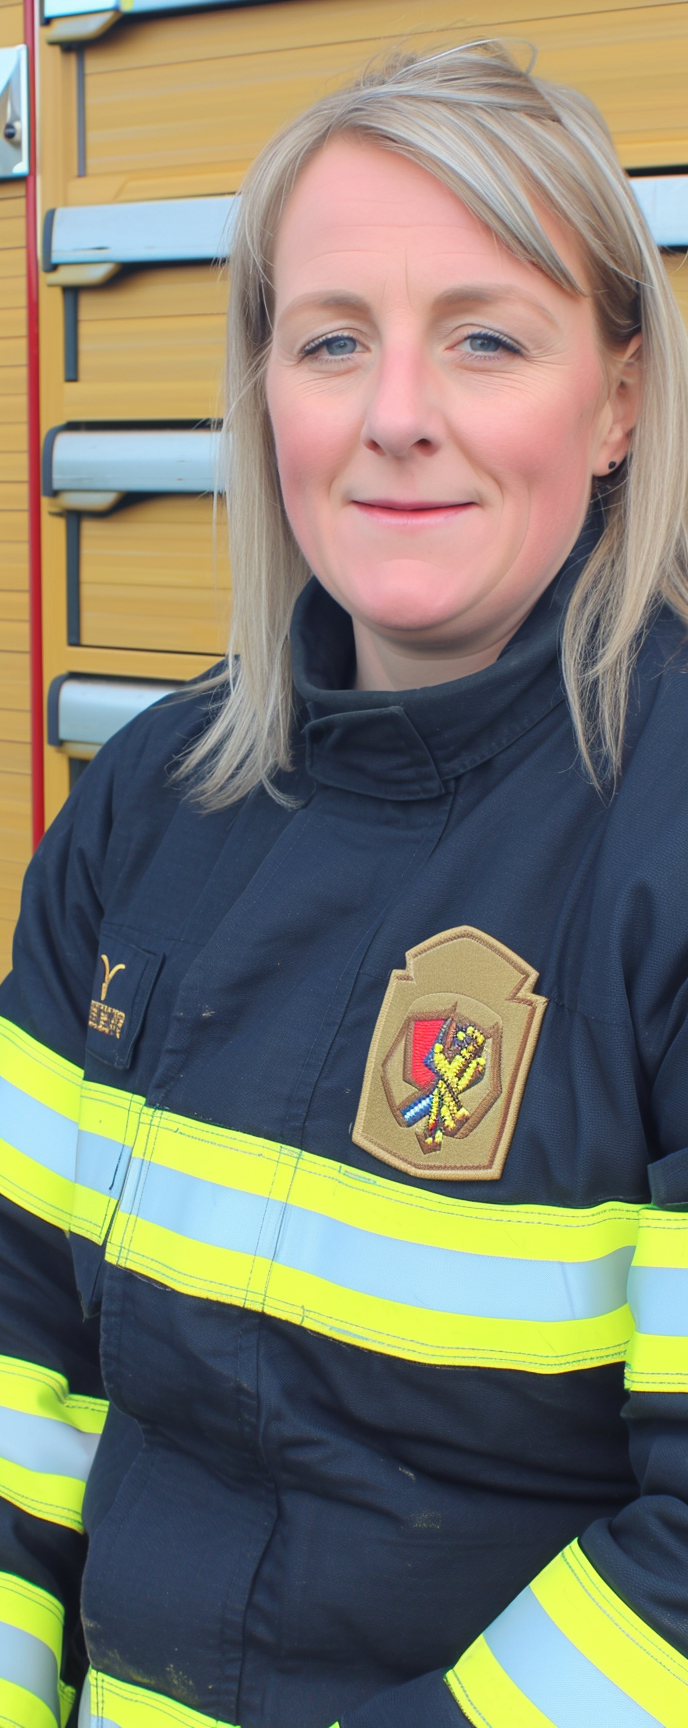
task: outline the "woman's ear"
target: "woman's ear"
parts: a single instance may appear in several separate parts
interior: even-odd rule
[[[624,352],[607,361],[609,380],[609,395],[601,417],[601,436],[593,467],[593,475],[600,477],[619,465],[628,452],[631,434],[639,412],[642,377],[642,335],[638,333],[632,337]]]

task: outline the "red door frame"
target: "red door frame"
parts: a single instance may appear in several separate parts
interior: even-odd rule
[[[26,183],[27,389],[29,589],[29,641],[30,675],[32,828],[33,848],[38,845],[44,830],[44,752],[41,539],[41,460],[38,291],[38,224],[36,166],[36,28],[34,0],[24,0],[24,35],[28,56],[29,78],[29,171]]]

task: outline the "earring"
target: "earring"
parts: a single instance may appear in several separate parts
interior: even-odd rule
[[[608,470],[611,471],[615,469],[617,465],[616,461],[613,460],[608,463]]]

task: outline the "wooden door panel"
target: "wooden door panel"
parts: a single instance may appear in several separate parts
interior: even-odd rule
[[[227,279],[219,270],[203,264],[135,271],[114,279],[102,289],[82,290],[79,295],[78,346],[78,381],[64,386],[65,417],[70,420],[213,419],[222,415],[221,376],[224,351]]]
[[[212,500],[181,497],[149,499],[130,505],[108,517],[84,517],[81,527],[81,572],[82,644],[104,647],[194,653],[214,659],[220,656],[226,647],[229,609],[224,511],[219,507],[214,533]]]

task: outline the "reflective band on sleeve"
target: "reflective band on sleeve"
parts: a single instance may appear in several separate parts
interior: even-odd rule
[[[226,1720],[208,1716],[156,1692],[127,1683],[90,1669],[79,1708],[78,1728],[233,1728]]]
[[[688,1392],[688,1213],[663,1211],[649,1206],[642,1211],[637,1245],[629,1278],[629,1301],[634,1323],[627,1359],[626,1385],[629,1390],[643,1392]]]
[[[12,1574],[0,1573],[0,1720],[15,1728],[60,1728],[66,1721],[74,1700],[74,1689],[63,1686],[59,1680],[64,1618],[64,1610],[57,1600],[44,1591]]]
[[[470,1647],[445,1679],[467,1718],[479,1728],[489,1723],[491,1728],[580,1728],[581,1722],[612,1724],[614,1728],[684,1728],[688,1717],[688,1661],[644,1623],[601,1579],[575,1542],[537,1577]]]
[[[143,1100],[118,1089],[84,1082],[81,1071],[7,1021],[0,1019],[0,1191],[26,1210],[66,1230],[72,1230],[100,1243],[106,1236],[122,1186]]]
[[[0,1494],[29,1513],[80,1532],[83,1528],[81,1512],[85,1486],[105,1420],[108,1404],[102,1400],[70,1394],[67,1381],[58,1372],[27,1362],[0,1356]]]
[[[432,1194],[293,1149],[145,1108],[107,1249],[107,1259],[184,1293],[248,1307],[378,1351],[419,1361],[521,1368],[546,1374],[623,1359],[631,1327],[625,1287],[637,1231],[638,1208],[614,1202],[588,1210],[489,1205]]]
[[[0,1020],[0,1191],[23,1208],[67,1230],[72,1208],[77,1131],[82,1075],[80,1071],[5,1020]]]

